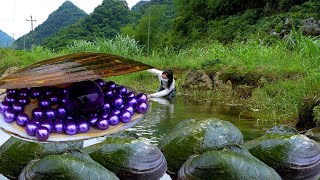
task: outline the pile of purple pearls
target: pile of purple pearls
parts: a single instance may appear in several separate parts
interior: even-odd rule
[[[148,109],[147,96],[142,93],[136,95],[124,86],[118,85],[111,81],[106,82],[101,79],[77,83],[76,89],[71,87],[65,88],[56,88],[44,87],[38,88],[8,89],[4,100],[0,104],[0,113],[3,115],[5,122],[10,123],[16,122],[19,126],[25,127],[26,133],[31,136],[35,136],[40,141],[46,141],[52,132],[57,133],[64,133],[68,135],[74,135],[78,133],[85,133],[89,131],[90,127],[106,130],[111,126],[115,126],[121,123],[126,123],[130,122],[135,112],[142,114],[146,113]],[[24,111],[26,105],[35,100],[38,102],[38,107],[34,108],[31,113],[32,118]],[[72,102],[76,99],[77,101],[81,99],[81,106]],[[96,89],[101,92],[101,97],[97,97]],[[83,93],[82,88],[92,89]],[[76,93],[76,97],[69,94]],[[91,88],[93,85],[98,87]]]

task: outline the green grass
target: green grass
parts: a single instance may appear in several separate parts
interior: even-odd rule
[[[282,40],[278,40],[271,44],[259,39],[254,39],[244,42],[237,42],[227,45],[216,42],[198,42],[186,49],[178,50],[168,46],[156,49],[154,49],[149,57],[143,54],[144,47],[139,45],[133,38],[118,36],[114,39],[99,39],[94,42],[76,41],[60,52],[53,52],[42,47],[34,47],[29,51],[16,51],[5,49],[0,49],[0,67],[1,71],[12,66],[17,66],[22,67],[41,60],[65,54],[80,52],[84,51],[109,53],[116,54],[131,58],[153,66],[158,69],[171,68],[175,70],[175,74],[178,92],[195,98],[208,99],[223,103],[244,104],[248,108],[258,109],[260,113],[256,116],[265,121],[276,123],[287,122],[297,117],[298,108],[302,105],[304,96],[319,91],[320,77],[320,67],[316,66],[320,63],[320,40],[314,38],[302,36],[301,32],[297,31],[292,33],[286,38]],[[239,99],[232,90],[216,89],[212,91],[187,90],[180,88],[185,80],[185,72],[190,69],[203,69],[210,72],[223,71],[227,78],[235,78],[247,80],[242,82],[249,82],[253,79],[257,78],[257,87],[253,92],[252,97],[245,99]],[[154,92],[158,87],[158,78],[144,71],[120,76],[106,78],[121,84],[149,93]]]

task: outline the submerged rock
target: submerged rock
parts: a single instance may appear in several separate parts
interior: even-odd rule
[[[214,118],[212,119],[202,120],[198,120],[194,119],[186,120],[180,123],[168,134],[164,138],[160,143],[160,149],[164,154],[168,163],[168,172],[171,174],[176,174],[183,163],[191,156],[197,154],[201,154],[209,150],[220,149],[228,145],[237,144],[241,144],[243,141],[243,137],[239,129],[229,122]]]
[[[292,127],[287,125],[279,125],[281,126],[276,126],[270,129],[266,132],[267,134],[269,133],[286,134],[299,134],[299,131]]]
[[[67,180],[72,179],[81,180],[100,179],[117,180],[119,179],[116,175],[105,168],[98,163],[92,160],[90,157],[83,153],[78,152],[70,154],[56,155],[51,155],[47,156],[42,159],[30,162],[23,170],[19,176],[19,180],[24,180],[35,179],[40,180],[57,179],[61,180],[63,179]]]
[[[139,180],[160,179],[165,173],[167,169],[167,165],[166,160],[164,156],[159,149],[155,146],[132,138],[116,137],[111,138],[107,138],[104,142],[93,145],[85,148],[85,152],[94,160],[113,172],[121,179],[135,179]]]
[[[17,179],[21,171],[30,161],[38,158],[42,158],[48,155],[53,154],[60,154],[66,151],[73,149],[78,149],[82,148],[83,142],[59,143],[42,144],[40,143],[30,142],[11,137],[10,139],[3,144],[0,148],[0,174],[2,174],[8,178],[13,179]]]
[[[285,179],[303,180],[310,179],[316,179],[320,177],[320,147],[318,143],[314,141],[303,135],[298,134],[294,135],[290,134],[275,134],[269,133],[257,139],[251,141],[247,141],[245,145],[249,152],[253,155],[277,171],[282,178]]]
[[[214,150],[208,151],[200,155],[194,156],[188,159],[179,170],[178,180],[191,180],[195,179],[199,180],[214,179],[228,180],[241,179],[249,179],[270,180],[268,179],[277,180],[281,180],[281,178],[275,170],[271,168],[261,161],[253,156],[245,149],[239,146],[232,146],[234,147],[229,147],[222,150]]]

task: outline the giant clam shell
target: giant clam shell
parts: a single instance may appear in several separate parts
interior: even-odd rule
[[[250,141],[245,144],[250,153],[271,167],[276,170],[283,179],[292,179],[299,180],[312,179],[316,179],[320,177],[320,147],[318,143],[314,141],[303,135],[297,134],[281,134],[277,133],[275,134],[269,133],[257,139]]]
[[[55,154],[61,154],[67,151],[74,149],[79,149],[83,147],[83,142],[56,143],[45,144],[25,141],[12,137],[4,143],[0,148],[0,173],[7,177],[11,179],[17,179],[20,173],[25,166],[32,160],[42,158],[48,155]]]
[[[83,180],[96,179],[100,179],[117,180],[119,179],[116,175],[105,168],[98,163],[94,161],[89,157],[85,154],[80,152],[73,152],[69,154],[57,155],[50,155],[43,158],[43,159],[32,161],[24,168],[19,177],[19,180],[28,180],[35,179],[39,180],[56,179],[63,179],[67,180],[72,179]]]
[[[0,79],[0,89],[16,89],[30,87],[55,86],[59,86],[86,80],[91,80],[100,78],[125,74],[153,68],[150,66],[134,60],[115,55],[100,53],[94,53],[84,52],[82,53],[71,54],[53,58],[36,63],[21,69]],[[145,115],[141,114],[135,113],[129,123],[121,123],[116,126],[112,126],[105,130],[99,130],[92,127],[86,134],[78,134],[71,136],[63,134],[52,133],[46,142],[62,142],[84,140],[107,135],[118,132],[133,126],[142,120]],[[0,130],[1,130],[15,137],[30,141],[38,141],[36,137],[28,135],[25,131],[24,127],[19,126],[14,122],[10,124],[5,122],[2,115],[0,115]],[[37,102],[36,100],[31,100],[31,103],[25,106],[25,111],[31,118],[31,112]],[[0,100],[4,100],[5,94],[0,95]]]
[[[138,140],[133,138],[109,137],[104,142],[89,146],[84,149],[87,154],[94,160],[102,165],[106,168],[113,172],[121,179],[149,180],[154,179],[154,180],[159,179],[164,175],[167,169],[167,165],[166,160],[164,156],[159,149],[155,146]]]
[[[168,133],[160,143],[160,149],[164,154],[168,163],[168,172],[171,174],[176,174],[181,166],[190,156],[202,153],[209,150],[220,149],[226,146],[234,144],[240,144],[243,142],[243,138],[242,134],[239,129],[229,122],[215,118],[203,120],[196,119],[192,119],[186,120],[180,123],[169,133]]]
[[[233,147],[228,147],[222,150],[211,150],[204,153],[200,155],[193,156],[188,159],[179,170],[178,180],[190,180],[221,179],[225,180],[232,179],[252,179],[267,180],[271,179],[276,180],[281,180],[281,178],[275,170],[271,168],[261,161],[253,156],[246,150],[240,146],[231,146]]]
[[[52,86],[56,85],[65,84],[87,80],[120,75],[153,68],[150,66],[134,60],[115,55],[100,53],[94,53],[84,52],[82,53],[71,54],[53,58],[36,63],[21,69],[0,79],[0,89],[10,89],[32,87]]]

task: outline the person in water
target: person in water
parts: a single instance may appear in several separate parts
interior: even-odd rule
[[[161,98],[159,97],[170,99],[168,100],[172,100],[175,96],[176,91],[175,88],[175,81],[173,77],[173,71],[169,69],[162,71],[155,69],[151,69],[146,71],[157,75],[160,81],[160,85],[156,93],[154,93],[147,96],[150,98]]]

